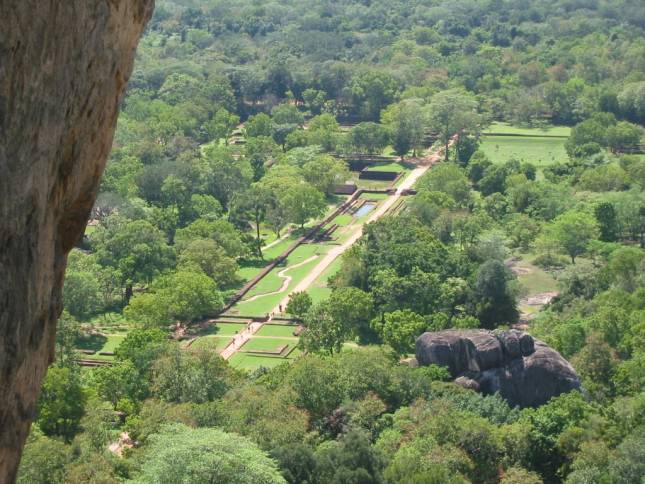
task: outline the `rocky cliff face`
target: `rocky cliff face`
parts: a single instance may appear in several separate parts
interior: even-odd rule
[[[41,381],[53,354],[56,321],[61,309],[61,289],[67,254],[83,232],[112,141],[119,103],[131,71],[136,45],[152,10],[154,0],[2,0],[0,7],[0,482],[14,482],[21,450],[35,412],[35,405]]]
[[[557,352],[539,340],[534,340],[529,334],[514,330],[495,332],[480,330],[467,330],[461,331],[448,330],[440,332],[425,333],[416,340],[416,358],[420,365],[437,364],[448,368],[456,383],[486,394],[493,394],[497,392],[512,406],[535,407],[543,404],[553,397],[580,387],[579,378],[569,363]]]

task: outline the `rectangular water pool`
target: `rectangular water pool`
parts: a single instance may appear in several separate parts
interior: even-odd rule
[[[354,216],[359,218],[364,216],[372,210],[376,205],[377,204],[371,203],[365,203],[355,212]]]

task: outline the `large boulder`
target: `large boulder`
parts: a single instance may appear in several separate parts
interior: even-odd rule
[[[43,376],[54,356],[56,321],[62,309],[61,293],[67,254],[82,235],[96,196],[100,180],[112,143],[119,105],[132,69],[136,45],[153,10],[153,0],[1,0],[0,5],[0,442],[0,484],[14,482],[23,445],[36,412],[36,403]]]
[[[571,365],[557,352],[541,341],[535,340],[527,333],[515,330],[496,332],[484,330],[444,330],[446,331],[424,333],[416,340],[416,358],[420,366],[434,364],[447,367],[455,382],[467,388],[474,389],[485,394],[499,393],[511,406],[536,407],[545,403],[552,397],[580,388],[580,380]]]

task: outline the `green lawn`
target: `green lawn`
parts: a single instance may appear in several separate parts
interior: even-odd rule
[[[352,221],[353,217],[351,214],[343,213],[334,218],[330,223],[330,225],[336,224],[340,226],[345,226],[349,224]]]
[[[525,260],[522,260],[516,265],[521,268],[526,268],[532,272],[518,275],[518,280],[522,286],[526,288],[528,295],[532,295],[547,292],[552,292],[557,291],[557,283],[553,276],[536,266]]]
[[[486,135],[482,137],[482,142],[479,148],[495,163],[504,163],[513,158],[517,159],[520,161],[532,163],[537,166],[545,166],[559,162],[565,162],[568,158],[564,146],[565,138],[512,137]]]
[[[290,347],[297,345],[298,341],[297,339],[271,338],[262,338],[251,337],[240,349],[241,352],[257,350],[264,351],[277,351],[278,348],[286,345]]]
[[[111,334],[104,336],[94,336],[83,341],[78,345],[78,349],[90,349],[96,352],[92,355],[82,354],[80,358],[87,359],[112,360],[113,356],[99,355],[100,352],[114,352],[115,350],[125,337],[124,335],[116,335]]]
[[[214,350],[219,351],[225,348],[231,340],[231,338],[227,336],[216,336],[210,335],[208,336],[200,337],[191,344],[190,349],[203,349]]]
[[[231,336],[238,333],[242,331],[246,328],[246,323],[230,323],[226,322],[224,323],[217,323],[210,326],[209,330],[209,334],[213,335],[222,336]]]
[[[275,268],[260,281],[244,298],[246,300],[256,295],[265,294],[279,290],[285,280],[277,275],[286,268],[298,264],[315,255],[320,255],[326,252],[328,248],[322,244],[303,244],[296,249],[282,264]],[[288,270],[285,274],[293,278],[291,285],[294,286],[294,281],[299,280],[315,265],[317,259],[300,267]],[[252,315],[255,313],[243,313]]]
[[[229,359],[229,363],[233,366],[237,368],[249,370],[254,370],[260,367],[272,368],[280,364],[291,361],[292,360],[279,357],[262,356],[240,353],[238,352]]]
[[[297,325],[287,325],[265,324],[260,329],[256,334],[258,336],[286,338],[294,337],[294,331],[296,331],[298,327]]]
[[[358,197],[362,200],[382,200],[386,199],[390,197],[391,196],[385,193],[362,193],[360,197]]]
[[[307,291],[314,303],[316,303],[328,298],[332,292],[331,288],[327,286],[327,280],[339,271],[342,265],[342,258],[340,257],[331,263],[319,277],[314,282]]]
[[[321,257],[319,257],[299,267],[288,270],[285,274],[293,277],[286,290],[279,293],[261,297],[252,301],[247,301],[251,297],[279,290],[282,285],[283,281],[277,274],[286,267],[291,266],[307,259],[315,254],[322,256],[329,250],[329,246],[324,244],[304,244],[294,251],[287,260],[285,265],[277,267],[274,269],[253,288],[247,295],[244,300],[236,304],[232,311],[241,314],[262,316],[273,310],[278,303],[298,284],[319,261]]]
[[[379,163],[367,166],[369,171],[386,171],[399,172],[410,171],[409,166],[404,163],[398,162],[392,162],[388,163]]]
[[[532,136],[553,136],[568,137],[570,134],[571,128],[567,126],[547,126],[543,128],[524,128],[510,125],[506,123],[494,123],[483,131],[486,133],[501,134],[499,133]]]

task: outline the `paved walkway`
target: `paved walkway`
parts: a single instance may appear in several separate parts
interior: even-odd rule
[[[246,329],[240,333],[236,334],[233,338],[232,342],[225,348],[220,352],[220,356],[226,360],[227,360],[241,348],[251,337],[255,333],[262,327],[264,323],[256,322],[252,322]]]

